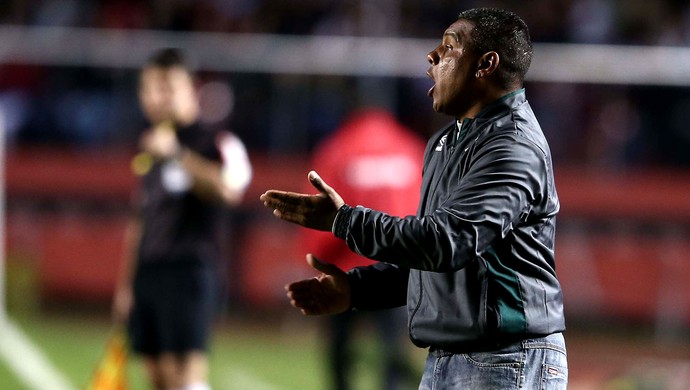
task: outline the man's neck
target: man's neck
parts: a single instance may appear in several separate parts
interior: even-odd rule
[[[463,114],[456,116],[456,120],[461,123],[465,119],[473,119],[486,107],[507,95],[522,88],[523,87],[518,87],[510,90],[504,89],[493,89],[489,91],[482,97],[476,100],[474,104],[466,110]]]

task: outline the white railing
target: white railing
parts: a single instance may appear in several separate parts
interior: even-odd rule
[[[179,47],[191,53],[200,70],[227,72],[246,72],[283,74],[424,77],[427,67],[426,54],[438,44],[438,40],[428,39],[328,36],[293,36],[262,34],[246,34],[192,33],[144,30],[118,30],[58,27],[33,27],[6,25],[0,27],[0,61],[25,64],[122,68],[138,68],[154,49],[168,46]],[[532,67],[528,75],[528,80],[548,82],[690,86],[690,47],[665,47],[535,43],[535,54]]]

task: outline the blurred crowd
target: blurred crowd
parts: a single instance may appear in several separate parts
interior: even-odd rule
[[[0,4],[0,22],[10,24],[189,31],[301,34],[373,35],[435,38],[459,10],[479,6],[493,6],[513,9],[523,17],[530,27],[534,41],[682,45],[690,43],[690,3],[683,0],[646,1],[642,0],[537,0],[528,2],[512,0],[383,0],[374,2],[361,0],[347,1],[325,0],[123,0],[8,0]]]
[[[534,42],[595,43],[676,46],[690,46],[690,3],[684,0],[537,0],[533,1],[499,0],[476,1],[424,0],[337,1],[331,0],[100,0],[8,0],[0,3],[0,25],[58,26],[207,32],[381,36],[437,38],[459,11],[476,6],[495,6],[513,9],[528,22]],[[588,85],[581,84],[529,83],[527,92],[548,136],[557,162],[613,167],[670,165],[690,166],[690,130],[684,118],[690,103],[690,90],[682,87]],[[308,76],[290,77],[262,74],[205,74],[201,74],[201,84],[207,84],[207,108],[219,110],[223,115],[209,115],[210,121],[239,133],[251,149],[299,152],[309,149],[332,130],[354,106],[370,103],[352,95],[353,85],[361,91],[395,91],[395,100],[383,102],[408,126],[425,134],[440,125],[425,94],[431,82],[423,77],[411,79]],[[145,124],[136,106],[136,75],[134,71],[98,68],[50,67],[1,62],[0,57],[0,112],[11,144],[118,145],[132,143]],[[219,99],[226,106],[218,108]]]

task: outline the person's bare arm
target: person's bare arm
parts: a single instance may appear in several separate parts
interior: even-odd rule
[[[123,257],[121,261],[117,277],[112,306],[112,314],[114,323],[124,324],[128,319],[133,303],[133,294],[132,289],[134,272],[136,260],[136,254],[141,237],[141,223],[138,217],[132,217],[128,222],[125,229]]]
[[[237,204],[241,201],[244,191],[229,188],[223,180],[222,171],[222,164],[205,158],[199,154],[189,149],[182,147],[177,158],[181,165],[192,178],[192,190],[199,196],[205,199],[216,201],[229,205],[233,205]]]
[[[224,162],[213,161],[192,150],[187,148],[180,144],[174,132],[171,128],[161,125],[144,134],[141,140],[141,146],[143,150],[158,159],[176,159],[189,175],[192,181],[192,191],[202,198],[228,205],[236,205],[241,201],[251,176],[251,169],[243,145],[235,138],[229,137],[219,142],[224,142],[228,145],[218,145]],[[223,148],[228,148],[227,152]]]

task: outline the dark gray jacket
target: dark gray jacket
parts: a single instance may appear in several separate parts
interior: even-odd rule
[[[522,89],[504,97],[487,107],[475,119],[467,119],[459,126],[454,122],[433,136],[426,148],[420,204],[417,215],[400,218],[362,207],[343,206],[334,222],[334,233],[345,240],[352,251],[381,262],[371,266],[356,268],[348,274],[352,291],[352,306],[363,311],[404,305],[407,296],[410,336],[415,345],[460,352],[488,350],[531,336],[545,335],[565,330],[561,288],[555,273],[554,255],[555,217],[559,209],[548,145]]]

